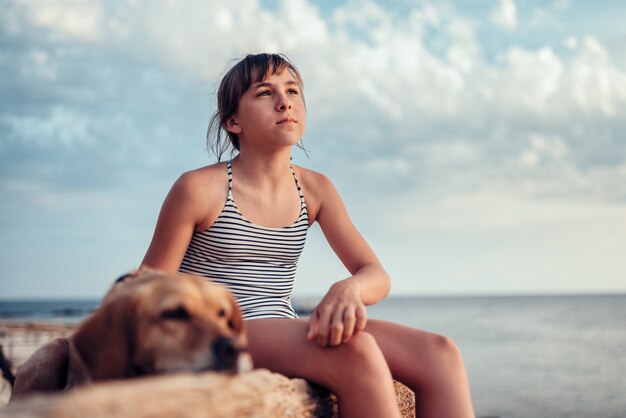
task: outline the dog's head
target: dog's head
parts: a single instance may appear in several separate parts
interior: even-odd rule
[[[234,372],[251,369],[250,355],[246,352],[247,344],[240,312],[233,298],[227,289],[202,278],[190,275],[172,274],[152,270],[135,273],[128,278],[116,282],[103,300],[99,309],[79,327],[73,341],[95,380],[183,371],[221,370]]]

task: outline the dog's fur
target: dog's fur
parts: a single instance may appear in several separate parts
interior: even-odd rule
[[[91,382],[181,371],[223,370],[233,372],[247,370],[252,367],[250,356],[246,351],[247,342],[239,309],[227,289],[196,276],[166,273],[150,270],[131,274],[116,282],[104,298],[99,308],[79,326],[75,334],[66,339],[58,339],[40,348],[18,369],[11,399],[17,399],[34,392],[55,392]]]

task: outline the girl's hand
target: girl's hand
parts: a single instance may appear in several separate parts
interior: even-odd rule
[[[358,289],[354,281],[344,280],[334,284],[312,313],[308,326],[307,340],[316,340],[320,346],[337,346],[342,343],[346,343],[357,332],[364,329],[367,321],[365,306],[361,300]]]

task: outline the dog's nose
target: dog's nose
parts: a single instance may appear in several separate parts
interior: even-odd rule
[[[214,354],[216,370],[236,370],[238,357],[241,351],[238,342],[232,338],[221,337],[214,341],[212,348]]]

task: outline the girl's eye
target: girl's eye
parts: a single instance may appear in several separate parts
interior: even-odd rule
[[[263,90],[259,92],[256,95],[257,97],[269,95],[270,94],[269,90]]]
[[[290,94],[297,94],[295,95],[299,94],[299,91],[295,89],[289,89],[288,92]]]

